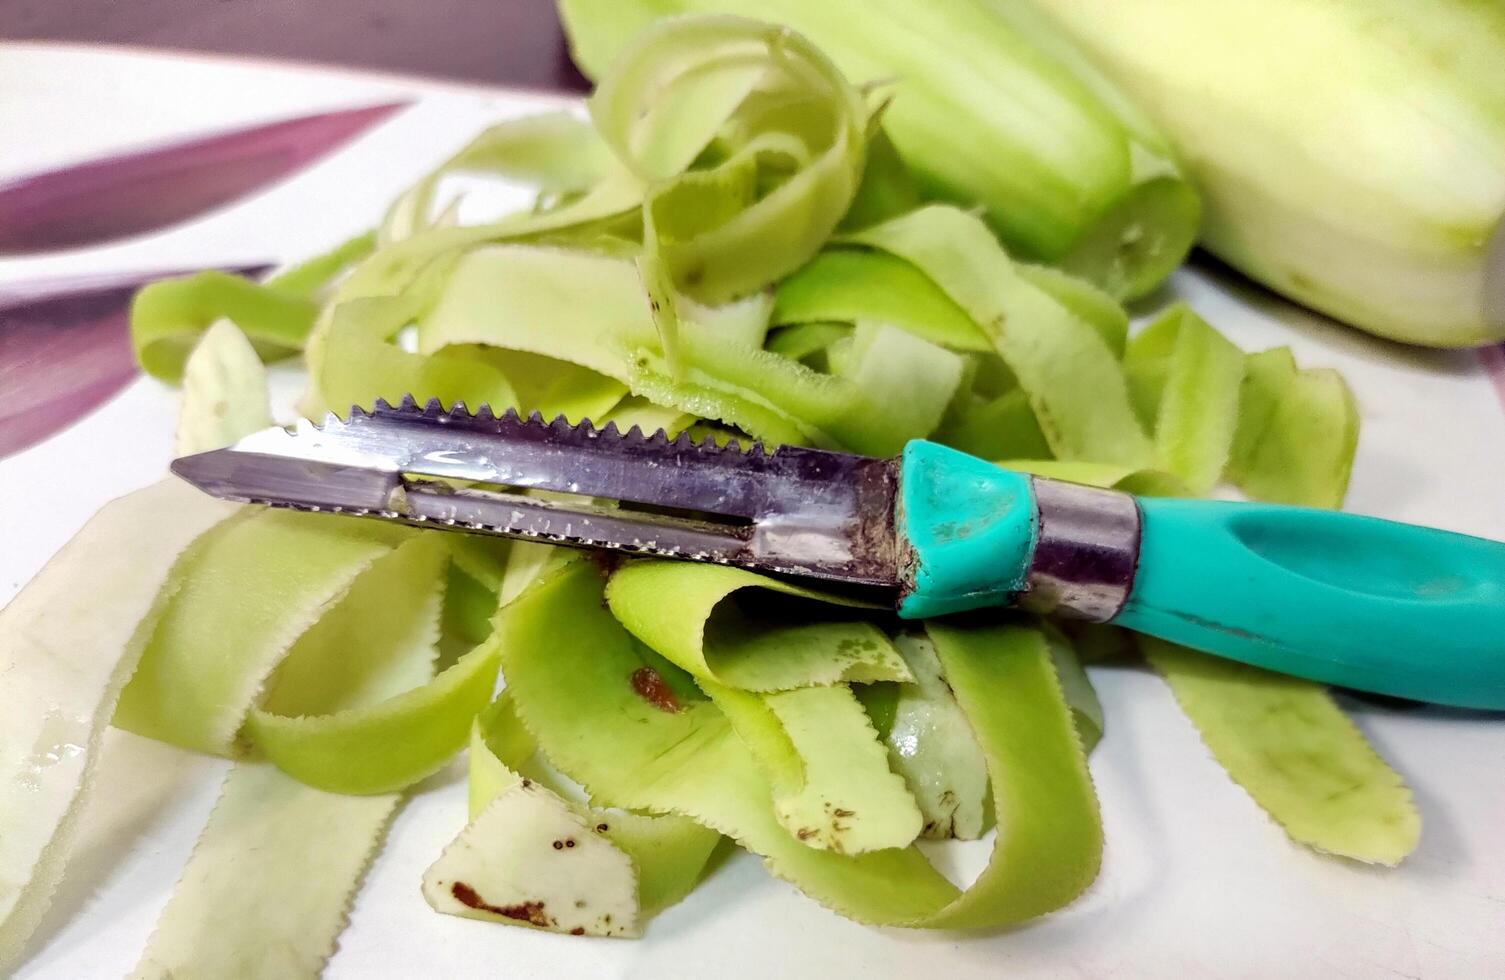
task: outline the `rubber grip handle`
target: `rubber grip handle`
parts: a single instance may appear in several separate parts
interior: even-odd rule
[[[1505,543],[1345,513],[1272,505],[1141,497],[1142,535],[1136,578],[1127,602],[1113,621],[1131,629],[1286,674],[1377,693],[1472,708],[1505,710]]]

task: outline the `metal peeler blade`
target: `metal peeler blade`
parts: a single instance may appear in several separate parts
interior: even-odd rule
[[[713,440],[596,426],[481,408],[472,413],[460,402],[447,409],[435,398],[422,407],[409,396],[395,406],[379,399],[371,410],[257,432],[229,447],[174,460],[173,472],[214,496],[251,503],[334,513],[638,555],[729,564],[765,572],[841,582],[858,587],[898,590],[898,564],[894,512],[896,477],[894,461],[807,448],[717,445]]]

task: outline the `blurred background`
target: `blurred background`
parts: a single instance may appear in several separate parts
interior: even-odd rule
[[[587,84],[569,61],[552,0],[201,0],[153,0],[149,3],[105,0],[0,0],[0,38],[128,45],[304,61],[476,82],[542,89],[585,89]]]

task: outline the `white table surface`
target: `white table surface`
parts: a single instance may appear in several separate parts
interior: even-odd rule
[[[465,820],[462,763],[429,780],[401,811],[359,894],[327,976],[894,977],[1505,977],[1505,718],[1436,710],[1404,712],[1354,704],[1355,720],[1412,785],[1425,823],[1421,846],[1398,870],[1378,870],[1317,856],[1293,844],[1216,766],[1157,678],[1131,668],[1103,668],[1092,673],[1107,713],[1108,735],[1091,760],[1108,839],[1102,874],[1083,898],[1062,912],[1012,931],[978,937],[870,929],[843,920],[766,875],[757,860],[739,853],[687,900],[654,920],[641,941],[580,940],[431,913],[418,892],[419,875]],[[549,97],[328,70],[95,48],[0,43],[0,179],[175,135],[411,95],[416,104],[293,179],[225,210],[161,233],[95,249],[0,262],[0,283],[59,274],[303,257],[371,224],[393,194],[490,120],[563,104]],[[1354,510],[1505,539],[1505,377],[1492,385],[1476,354],[1419,352],[1382,343],[1301,312],[1219,272],[1179,272],[1173,289],[1248,350],[1289,342],[1303,364],[1340,367],[1357,393],[1365,424],[1348,507]],[[120,977],[132,967],[213,802],[225,764],[112,731],[69,875],[18,976],[34,978]],[[169,458],[176,394],[142,378],[81,423],[0,464],[0,602],[8,599],[104,500],[159,478]],[[962,872],[978,868],[986,849],[975,844],[951,847],[947,858]],[[278,399],[286,405],[299,380],[280,370]]]

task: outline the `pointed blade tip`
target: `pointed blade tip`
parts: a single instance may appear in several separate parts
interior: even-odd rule
[[[230,450],[226,448],[212,450],[176,457],[169,463],[169,472],[201,491],[216,497],[225,498],[226,494],[223,482],[224,466],[224,457]]]

